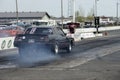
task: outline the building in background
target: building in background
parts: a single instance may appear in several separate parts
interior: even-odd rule
[[[38,20],[49,20],[50,19],[50,15],[46,12],[19,12],[18,15],[18,20],[21,21],[25,21]],[[16,12],[0,12],[0,24],[9,24],[14,21],[17,21],[16,14]]]

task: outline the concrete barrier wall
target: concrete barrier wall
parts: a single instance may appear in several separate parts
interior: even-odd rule
[[[75,32],[77,33],[81,32],[79,33],[87,33],[92,32],[96,32],[96,28],[80,28],[78,29],[79,28],[75,29]],[[120,29],[120,26],[114,26],[116,27],[110,26],[112,27],[99,27],[98,31],[105,31],[116,30]],[[64,32],[67,33],[70,31],[68,29],[64,29]]]
[[[114,26],[116,27],[110,26],[112,27],[101,27],[100,26],[99,31],[106,31],[115,30],[119,30],[120,28],[120,26]]]
[[[80,29],[75,29],[75,32],[74,37],[75,41],[78,41],[82,39],[95,37],[98,36],[103,36],[105,34],[100,33],[102,34],[97,34],[97,35],[93,33],[97,31],[96,28],[78,28]],[[120,28],[120,26],[115,26],[117,27],[113,26],[115,27],[111,26],[113,27],[99,27],[98,31],[101,32],[115,30],[119,30]],[[70,36],[69,31],[68,29],[64,29],[64,32],[68,34],[68,36],[69,34]]]
[[[96,32],[96,28],[79,28],[81,29],[76,29],[75,31],[74,38],[75,36],[75,41],[78,41],[82,39],[80,38],[87,38],[96,37],[96,35],[92,32]],[[0,38],[0,52],[2,50],[6,50],[16,48],[13,46],[14,38],[16,37],[3,37],[5,38]],[[99,31],[105,31],[116,30],[120,29],[120,26],[116,26],[118,27],[101,27],[100,26]],[[66,34],[67,32],[69,36],[69,30],[68,29],[64,29],[64,31]],[[101,34],[100,36],[102,36]]]
[[[15,37],[3,37],[5,38],[0,38],[0,50],[4,50],[11,49],[15,48],[13,44],[14,40]]]

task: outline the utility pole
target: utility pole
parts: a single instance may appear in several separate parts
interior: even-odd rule
[[[75,22],[75,0],[73,0],[73,22]]]
[[[68,17],[72,16],[72,0],[68,0]]]
[[[63,29],[63,0],[61,0],[61,17],[62,27]]]
[[[99,0],[95,0],[95,17],[97,17],[97,1]]]
[[[16,0],[16,20],[18,26],[18,1]]]
[[[119,17],[118,13],[119,15],[119,5],[118,0],[117,0],[116,9],[116,15],[117,21],[116,22],[118,26]]]
[[[97,14],[97,1],[99,0],[95,0],[95,14],[94,21],[96,29],[96,33],[98,34],[99,30],[98,31],[99,25],[99,18]]]

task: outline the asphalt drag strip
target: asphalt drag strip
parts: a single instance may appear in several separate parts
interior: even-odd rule
[[[46,66],[37,66],[38,68],[43,69],[50,69],[51,70],[52,69],[57,70],[58,69],[59,70],[70,69],[84,64],[92,60],[96,59],[100,59],[104,56],[106,56],[114,53],[120,50],[119,44],[115,43],[117,44],[106,45],[99,48],[98,47],[87,51],[80,53],[82,54],[77,54],[73,55],[73,58],[69,57],[71,58],[62,59],[58,61],[53,62],[49,64]]]
[[[55,64],[49,64],[53,66],[45,67],[46,66],[42,67],[27,68],[22,68],[4,69],[0,70],[0,79],[3,80],[35,80],[119,80],[120,78],[120,54],[120,50],[118,46],[120,44],[112,44],[114,45],[104,46],[100,49],[97,48],[93,50],[97,50],[97,52],[99,52],[99,56],[97,53],[96,58],[97,59],[93,59],[94,56],[92,55],[93,56],[88,57],[89,52],[84,52],[84,53],[83,57],[85,55],[87,56],[83,58],[88,58],[92,59],[81,64],[79,64],[80,59],[78,58],[73,60],[73,62],[61,62],[64,63],[59,65],[59,66]],[[78,65],[74,66],[72,65],[71,67],[70,65],[68,66],[69,63],[71,63],[75,65],[75,63],[78,63]],[[101,53],[105,53],[107,55],[102,55],[105,57],[100,56]],[[117,46],[114,48],[110,46],[112,46]],[[104,47],[108,49],[105,51]],[[100,50],[101,50],[103,51],[100,52]],[[95,54],[94,51],[93,53]],[[91,58],[89,57],[93,57]],[[81,56],[82,58],[82,55]]]

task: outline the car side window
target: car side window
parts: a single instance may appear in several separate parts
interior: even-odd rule
[[[57,29],[57,33],[62,36],[65,36],[64,32],[60,29],[62,28],[55,28]]]

